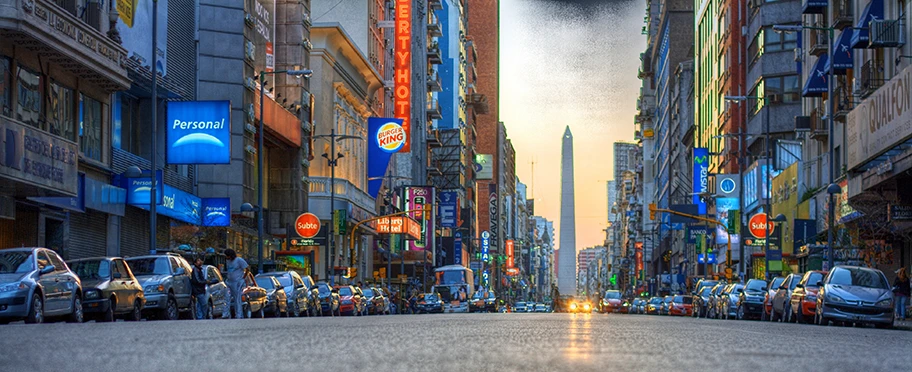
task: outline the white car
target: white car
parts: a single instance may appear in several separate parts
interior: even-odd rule
[[[544,304],[539,303],[534,306],[534,310],[533,311],[537,313],[543,313],[548,312],[547,306]]]
[[[516,302],[514,306],[514,312],[519,313],[521,313],[528,312],[527,308],[527,304],[524,302]]]

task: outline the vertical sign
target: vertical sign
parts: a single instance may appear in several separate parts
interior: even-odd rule
[[[490,233],[487,231],[483,231],[481,235],[481,258],[482,262],[488,262],[490,257],[489,255],[490,239]]]
[[[499,206],[497,194],[497,185],[492,182],[489,186],[489,222],[490,234],[494,249],[497,249],[499,220],[498,206]]]
[[[635,258],[636,262],[635,262],[637,274],[644,269],[643,252],[644,242],[635,242]]]
[[[459,265],[463,265],[462,238],[462,232],[456,232],[454,236],[454,264]]]
[[[513,268],[515,264],[514,261],[514,240],[506,240],[505,243],[506,265],[506,268],[509,269]]]
[[[423,206],[429,204],[433,204],[435,199],[435,192],[433,187],[422,187],[410,186],[405,188],[406,196],[406,210],[418,210],[415,212],[411,212],[410,217],[414,218],[421,226],[421,239],[410,241],[408,245],[409,250],[425,250],[429,248],[433,248],[435,236],[435,216],[432,214],[429,219],[425,219],[422,210]]]
[[[395,17],[396,21],[395,32],[396,41],[395,46],[395,54],[394,107],[395,118],[402,119],[402,127],[406,135],[404,144],[397,152],[410,152],[411,104],[411,51],[412,7],[412,0],[396,0],[396,6]]]
[[[458,198],[458,194],[454,191],[445,191],[440,193],[438,213],[440,220],[440,227],[445,228],[457,228]]]
[[[694,193],[692,202],[698,206],[699,214],[704,216],[706,213],[706,206],[705,193],[708,192],[708,174],[709,170],[708,157],[709,153],[707,148],[693,148],[693,173],[692,177],[693,183],[692,188]]]

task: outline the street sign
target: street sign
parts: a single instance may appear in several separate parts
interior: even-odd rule
[[[300,215],[296,218],[295,225],[295,230],[300,237],[307,238],[312,238],[316,236],[320,230],[320,222],[319,218],[315,215],[311,213],[305,213]]]
[[[771,235],[775,230],[775,225],[772,221],[768,221],[768,217],[766,213],[758,213],[753,215],[748,222],[748,230],[754,237],[759,238],[767,238],[767,230]]]
[[[302,238],[300,239],[291,239],[290,241],[290,245],[295,246],[315,246],[320,245],[316,243],[315,239],[309,238]]]

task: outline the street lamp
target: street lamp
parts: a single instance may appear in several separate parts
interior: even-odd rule
[[[312,136],[316,139],[329,138],[331,145],[330,152],[322,154],[322,157],[326,158],[328,165],[331,169],[330,186],[330,227],[327,231],[328,238],[327,239],[327,265],[329,265],[327,272],[330,279],[330,285],[334,286],[335,273],[330,274],[330,270],[334,270],[335,262],[335,244],[334,240],[335,230],[335,224],[333,223],[334,211],[335,211],[334,202],[335,166],[337,166],[338,160],[344,157],[344,155],[336,152],[335,147],[338,141],[349,139],[356,139],[363,140],[361,136],[345,135],[337,135],[335,129],[335,124],[332,124],[330,135],[322,135]]]
[[[835,202],[834,198],[836,194],[840,194],[842,191],[840,186],[836,183],[832,183],[827,187],[827,191],[829,202],[828,215],[829,221],[827,226],[828,234],[828,270],[832,270],[835,264],[834,259],[835,252],[834,247],[834,239],[833,228],[835,224]]]
[[[266,75],[286,74],[290,76],[310,78],[314,71],[307,69],[300,70],[259,71],[260,107],[260,117],[258,129],[257,158],[257,181],[258,185],[257,196],[257,205],[258,209],[257,218],[257,263],[258,273],[263,273],[263,241],[264,223],[263,208],[264,188],[263,161],[264,139],[265,135],[264,128],[264,110],[265,104],[264,97],[266,83],[265,78]]]

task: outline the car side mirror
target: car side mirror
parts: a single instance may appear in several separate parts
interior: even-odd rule
[[[180,267],[175,270],[174,275],[178,276],[186,274],[185,273],[185,269],[181,267]]]
[[[823,282],[821,281],[819,281],[815,284],[819,287],[823,286]]]
[[[114,278],[112,279],[120,279],[122,278],[122,274],[120,273],[115,272],[112,277]]]
[[[802,284],[798,284],[797,283],[796,288],[804,288],[804,285]]]
[[[46,266],[41,269],[40,268],[39,275],[43,275],[54,272],[56,269],[54,265],[46,265]]]
[[[300,289],[304,288],[304,285],[302,284],[297,284],[299,285],[295,285],[294,288],[296,289]]]

